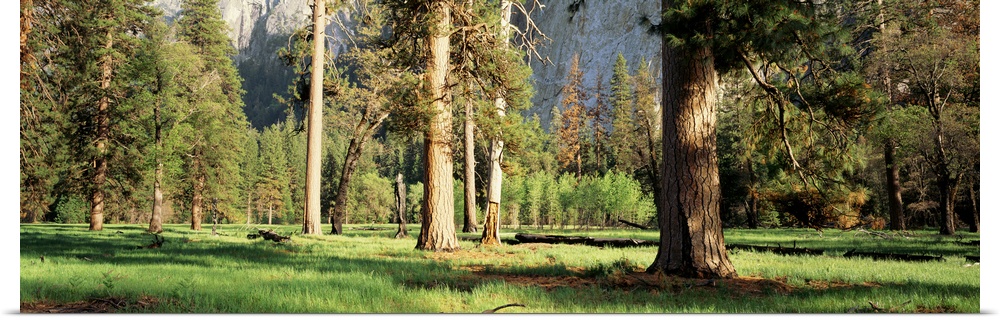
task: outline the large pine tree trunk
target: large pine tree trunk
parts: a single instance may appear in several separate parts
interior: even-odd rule
[[[465,161],[464,180],[464,198],[465,208],[463,232],[478,232],[477,223],[475,199],[475,168],[474,145],[474,138],[473,103],[467,100],[465,109],[464,142]]]
[[[203,196],[206,178],[203,173],[198,173],[193,187],[192,206],[192,211],[191,230],[201,230],[201,223],[203,219]],[[196,159],[196,170],[200,170],[197,164],[198,162]]]
[[[493,138],[491,142],[489,153],[489,174],[487,190],[487,206],[484,221],[483,234],[480,241],[482,245],[500,245],[499,237],[500,223],[499,212],[501,197],[503,174],[501,164],[504,141],[498,138]],[[510,0],[501,0],[501,35],[505,40],[509,35],[510,29],[511,5]],[[504,117],[506,104],[503,99],[497,98],[494,103],[499,117]]]
[[[103,229],[104,209],[105,194],[103,189],[107,179],[108,165],[107,160],[107,143],[110,133],[110,121],[109,116],[110,100],[109,93],[112,77],[112,58],[109,54],[101,58],[101,77],[99,86],[101,96],[98,102],[98,106],[94,121],[97,126],[96,145],[96,154],[94,160],[94,172],[91,181],[92,194],[91,195],[90,230],[99,231]],[[112,34],[108,30],[105,49],[110,50],[114,44]]]
[[[906,230],[905,220],[903,213],[903,208],[898,165],[895,160],[896,148],[894,140],[890,139],[884,144],[884,156],[886,180],[886,188],[889,198],[890,230]]]
[[[303,219],[303,234],[321,234],[321,207],[320,196],[321,182],[322,124],[324,49],[324,32],[325,0],[315,0],[313,7],[313,44],[310,97],[310,105],[308,115],[307,160],[305,200],[305,211]]]
[[[712,49],[705,47],[694,49],[675,49],[663,43],[663,166],[662,175],[664,212],[660,212],[660,244],[656,258],[649,268],[649,272],[661,271],[665,273],[698,278],[730,278],[738,276],[727,255],[724,244],[720,214],[720,191],[716,150],[716,107],[718,80],[714,66]],[[671,0],[663,0],[664,10],[670,6]]]
[[[450,5],[444,1],[431,1],[430,6],[431,32],[426,41],[426,48],[429,53],[425,77],[428,93],[432,96],[431,110],[434,114],[425,133],[425,178],[423,206],[424,212],[416,248],[425,250],[442,251],[453,251],[460,248],[455,232],[452,148],[452,122],[451,95],[447,77],[449,66],[449,34],[451,28]]]

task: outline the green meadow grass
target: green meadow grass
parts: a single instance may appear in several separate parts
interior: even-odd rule
[[[919,231],[889,240],[853,232],[826,230],[822,236],[813,229],[748,230],[726,230],[726,243],[793,246],[827,250],[823,256],[788,256],[742,251],[730,252],[729,256],[741,276],[780,280],[793,288],[790,292],[764,290],[762,294],[750,294],[723,285],[707,290],[676,285],[669,290],[604,285],[599,281],[588,285],[543,287],[505,279],[586,279],[621,276],[615,269],[630,265],[645,267],[655,258],[656,248],[602,248],[572,245],[508,245],[483,249],[470,241],[461,241],[462,251],[454,254],[425,252],[414,249],[419,226],[410,226],[410,239],[393,239],[394,225],[380,225],[386,231],[357,231],[346,228],[346,235],[296,236],[288,244],[245,239],[250,230],[241,225],[222,225],[220,236],[210,236],[210,230],[192,231],[185,225],[165,225],[166,242],[160,249],[135,249],[153,241],[140,225],[106,225],[104,232],[86,232],[86,225],[21,225],[20,252],[20,302],[64,303],[119,296],[134,301],[144,297],[158,302],[144,307],[133,305],[117,312],[206,313],[477,313],[509,303],[521,303],[527,307],[505,309],[499,312],[563,313],[810,313],[872,312],[869,302],[902,313],[929,311],[979,312],[980,268],[965,262],[964,255],[978,255],[979,248],[955,244],[956,238],[935,236],[933,231]],[[620,237],[657,240],[658,231],[622,230],[566,230],[506,229],[500,237],[511,238],[517,232]],[[947,261],[915,263],[842,258],[843,253],[853,248],[864,251],[942,255]],[[275,226],[278,233],[294,234],[300,226]],[[978,240],[977,234],[963,234],[965,240]]]

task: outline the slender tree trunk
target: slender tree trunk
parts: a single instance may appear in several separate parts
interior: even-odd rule
[[[653,124],[647,118],[645,127],[646,131],[648,148],[650,177],[654,199],[654,204],[657,213],[664,212],[662,197],[662,187],[661,180],[660,165],[656,151],[657,149],[654,138]],[[653,217],[657,221],[656,225],[659,226],[659,214]]]
[[[162,232],[162,218],[163,196],[161,186],[163,174],[161,130],[160,115],[159,105],[154,107],[155,129],[155,143],[157,148],[156,159],[156,167],[154,173],[154,190],[153,205],[150,223],[148,230],[151,233],[157,233]]]
[[[272,225],[273,209],[273,203],[270,203],[268,209],[268,225]]]
[[[246,212],[247,216],[247,220],[246,224],[249,225],[252,223],[251,217],[252,215],[251,207],[251,203],[252,193],[248,191],[247,196],[247,207]]]
[[[107,144],[110,134],[110,121],[109,117],[110,101],[109,92],[111,84],[113,67],[112,55],[105,55],[101,61],[100,95],[97,112],[94,121],[97,125],[96,148],[96,154],[94,160],[94,172],[91,181],[92,194],[91,199],[90,225],[89,230],[94,231],[99,231],[103,229],[105,193],[103,189],[106,182],[108,169],[107,158]],[[107,31],[105,49],[110,50],[113,45],[112,33]]]
[[[201,230],[201,223],[203,219],[203,195],[206,178],[204,174],[200,172],[199,162],[196,158],[195,170],[199,170],[193,189],[192,206],[192,211],[191,230]]]
[[[749,198],[747,205],[747,217],[748,227],[751,229],[757,229],[759,226],[758,195],[755,187],[757,183],[756,175],[754,170],[753,163],[750,159],[746,159],[746,166],[749,178],[749,184],[747,188]]]
[[[939,216],[940,229],[939,234],[944,235],[954,235],[955,231],[953,203],[953,199],[952,194],[954,189],[950,175],[950,171],[947,165],[947,157],[944,148],[944,129],[940,119],[940,112],[939,110],[934,120],[936,128],[936,133],[935,138],[937,163],[936,164],[937,185],[939,193]]]
[[[483,234],[481,238],[481,245],[500,245],[499,237],[500,225],[500,209],[503,175],[501,164],[504,145],[504,141],[499,138],[493,138],[491,142],[489,153],[489,177],[487,189],[487,206],[484,221]],[[511,5],[509,0],[501,0],[501,36],[506,40],[509,36],[510,29]],[[497,98],[494,102],[497,112],[500,117],[504,117],[506,104],[503,99]],[[507,45],[506,41],[503,45]]]
[[[408,237],[408,232],[406,228],[407,219],[406,218],[406,186],[404,182],[402,173],[397,173],[396,180],[396,191],[395,195],[397,216],[398,218],[398,229],[395,238],[404,238]]]
[[[979,218],[980,217],[976,191],[975,190],[975,179],[970,178],[969,189],[969,195],[972,206],[973,216],[969,224],[969,231],[975,233],[979,232],[980,227]]]
[[[358,137],[354,137],[351,141],[348,149],[336,195],[334,201],[333,222],[331,234],[343,234],[343,224],[345,223],[347,215],[346,208],[347,196],[349,188],[357,162],[360,157],[363,146],[367,139],[362,136],[360,142]]]
[[[464,198],[465,208],[463,232],[478,232],[477,223],[475,197],[475,176],[474,137],[473,104],[471,101],[467,101],[465,111],[466,117],[464,127],[465,148],[464,193]]]
[[[700,278],[730,278],[738,276],[727,255],[724,244],[720,214],[720,191],[716,150],[716,107],[718,80],[714,65],[712,49],[708,47],[693,49],[675,49],[663,42],[663,146],[664,164],[662,174],[664,208],[660,220],[660,244],[657,255],[648,271]],[[671,6],[672,0],[663,0],[663,11]],[[691,27],[708,29],[707,24]]]
[[[307,159],[305,201],[305,211],[303,217],[303,229],[302,234],[321,234],[321,205],[320,196],[321,182],[322,122],[323,91],[324,46],[325,0],[314,0],[313,5],[313,44],[310,97],[310,105],[308,115]]]
[[[432,98],[431,109],[434,114],[425,133],[425,170],[424,213],[416,248],[435,251],[453,251],[460,248],[455,231],[454,211],[453,166],[451,144],[452,117],[450,88],[447,79],[450,52],[449,43],[449,33],[451,29],[450,5],[444,1],[432,1],[430,5],[431,33],[426,40],[426,48],[429,53],[425,76],[427,90]]]
[[[886,188],[889,198],[890,230],[906,230],[905,219],[903,215],[903,207],[901,193],[899,173],[899,167],[895,160],[896,146],[894,139],[888,139],[884,146],[884,154],[886,181]]]

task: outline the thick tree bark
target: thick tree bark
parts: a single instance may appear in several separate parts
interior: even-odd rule
[[[720,191],[716,150],[716,107],[718,80],[714,66],[712,49],[706,47],[691,49],[674,49],[663,42],[663,150],[662,191],[665,211],[660,213],[660,244],[657,255],[648,271],[702,278],[730,278],[738,276],[727,255],[724,244],[720,214]],[[663,11],[670,7],[672,0],[663,0]]]
[[[206,178],[204,174],[199,172],[195,180],[196,180],[193,187],[192,206],[192,211],[191,230],[201,230],[201,223],[203,219],[203,196]],[[196,160],[195,170],[200,170],[197,159]]]
[[[406,186],[404,182],[402,173],[397,173],[396,180],[396,191],[395,195],[398,224],[397,232],[394,238],[403,238],[408,237],[408,232],[406,228],[407,219],[405,214],[406,210]]]
[[[91,202],[90,222],[89,231],[99,231],[103,229],[105,193],[104,188],[107,178],[108,167],[107,150],[107,144],[110,134],[110,121],[109,117],[110,101],[109,92],[111,84],[113,68],[111,55],[105,55],[101,60],[100,96],[94,121],[97,126],[96,145],[96,154],[94,158],[94,171],[91,181],[92,194],[90,198]],[[112,34],[108,30],[105,49],[110,50],[114,44]]]
[[[453,251],[460,248],[455,231],[454,210],[453,167],[451,143],[452,117],[450,88],[447,79],[450,52],[449,43],[451,28],[450,5],[443,1],[434,1],[430,4],[431,33],[426,40],[426,48],[429,53],[425,76],[427,91],[432,96],[431,109],[434,114],[425,133],[425,178],[423,206],[424,211],[420,234],[416,245],[417,249],[437,251]]]
[[[313,4],[313,44],[310,97],[310,105],[308,115],[307,160],[305,198],[305,211],[303,219],[303,229],[302,234],[321,234],[321,206],[320,197],[321,181],[322,125],[324,49],[325,41],[324,36],[325,0],[315,0]]]
[[[884,156],[886,180],[886,188],[889,198],[890,230],[906,230],[905,219],[903,215],[903,206],[900,187],[899,168],[895,160],[896,148],[896,142],[892,139],[888,139],[884,146]]]
[[[465,113],[464,136],[465,167],[464,168],[464,201],[465,205],[464,212],[464,223],[463,232],[478,232],[477,223],[475,199],[475,175],[474,136],[473,105],[471,101],[466,103]]]

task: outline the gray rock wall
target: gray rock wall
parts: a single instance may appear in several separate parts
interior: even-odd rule
[[[569,8],[576,0],[542,0],[543,8],[534,10],[538,15],[532,18],[538,26],[552,41],[539,48],[539,53],[549,59],[552,63],[546,64],[534,59],[530,62],[534,75],[536,94],[533,100],[534,107],[528,112],[539,114],[543,127],[548,127],[553,106],[561,106],[561,89],[568,73],[573,55],[578,54],[580,58],[580,66],[584,74],[584,85],[589,88],[595,88],[598,81],[603,82],[604,90],[610,90],[609,84],[617,54],[621,52],[628,62],[631,73],[635,71],[641,58],[645,57],[659,80],[661,42],[659,38],[648,33],[639,21],[645,16],[654,23],[659,23],[660,0],[583,0],[575,14]],[[588,104],[596,103],[592,97]]]

